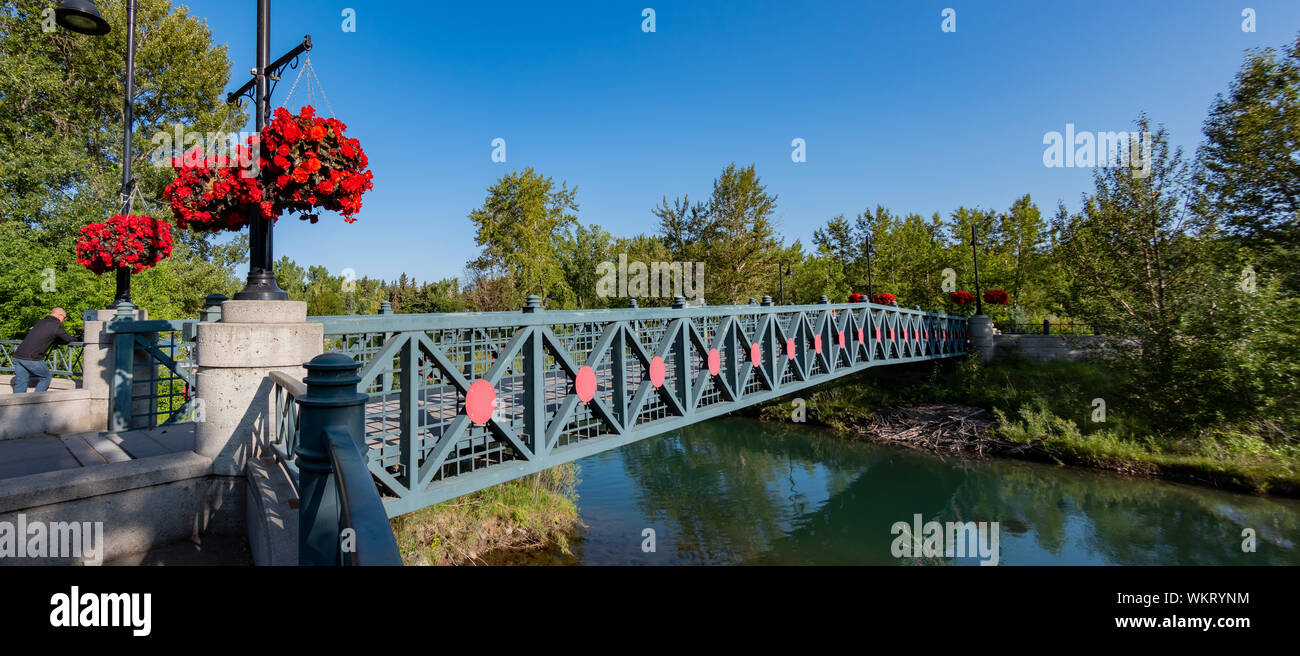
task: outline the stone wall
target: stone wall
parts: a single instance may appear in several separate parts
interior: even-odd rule
[[[1017,357],[1040,361],[1060,360],[1073,361],[1091,357],[1104,357],[1113,352],[1111,348],[1113,338],[1104,336],[1018,335],[993,335],[993,346],[997,357]]]

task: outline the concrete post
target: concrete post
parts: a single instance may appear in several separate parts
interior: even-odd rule
[[[274,424],[274,398],[268,372],[277,369],[300,379],[305,375],[303,364],[323,351],[323,324],[306,322],[306,303],[295,301],[251,301],[229,300],[222,303],[220,321],[197,324],[197,378],[198,398],[202,405],[203,419],[196,427],[195,451],[214,459],[213,474],[240,477],[256,447],[269,441]]]
[[[993,322],[990,316],[982,314],[976,314],[970,318],[968,323],[972,346],[977,352],[981,362],[989,362],[994,356]]]

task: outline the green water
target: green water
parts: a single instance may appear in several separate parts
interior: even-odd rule
[[[1186,485],[1003,459],[975,460],[847,441],[801,426],[724,418],[642,441],[579,461],[581,519],[587,526],[569,556],[552,552],[528,555],[523,562],[543,564],[978,564],[979,557],[895,557],[891,550],[899,535],[891,531],[897,521],[911,524],[916,513],[925,521],[998,522],[999,564],[1300,564],[1300,500],[1262,498]],[[1243,551],[1243,529],[1255,529],[1256,551]],[[654,531],[654,550],[649,552],[645,528]]]

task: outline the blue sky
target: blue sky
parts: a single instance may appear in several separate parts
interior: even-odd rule
[[[1026,192],[1050,215],[1059,200],[1074,208],[1091,183],[1089,169],[1044,167],[1043,135],[1072,123],[1081,131],[1126,131],[1141,110],[1169,128],[1174,142],[1192,153],[1214,94],[1225,91],[1247,48],[1286,45],[1300,29],[1300,2],[1277,0],[1008,1],[706,2],[702,1],[434,3],[276,0],[272,4],[272,58],[311,33],[315,46],[310,56],[335,114],[367,150],[376,182],[355,225],[329,214],[314,226],[288,218],[276,230],[276,250],[302,264],[390,279],[405,271],[421,281],[459,275],[477,250],[468,213],[483,202],[486,188],[507,171],[530,167],[578,189],[579,219],[622,236],[655,230],[651,210],[663,196],[707,197],[713,179],[727,163],[753,164],[778,201],[777,218],[780,234],[809,246],[813,231],[831,217],[882,204],[897,212],[948,213],[960,205],[1004,209]],[[229,45],[237,86],[254,63],[255,2],[195,0],[185,3],[211,26],[216,43]],[[1242,32],[1242,7],[1256,10],[1256,33]],[[807,162],[791,162],[793,138],[805,139]],[[494,138],[506,139],[506,163],[491,161]],[[940,31],[945,7],[956,10],[956,32]],[[656,9],[656,32],[641,31],[645,7]],[[356,11],[356,32],[341,30],[346,8]],[[287,76],[272,104],[283,102],[293,78]],[[407,16],[407,7],[429,8],[430,15]]]

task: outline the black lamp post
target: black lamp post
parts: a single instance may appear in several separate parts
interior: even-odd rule
[[[788,263],[778,262],[778,271],[780,284],[779,297],[781,306],[785,304],[783,283],[785,275],[792,275],[792,270]]]
[[[982,296],[980,287],[980,283],[978,263],[978,247],[984,245],[983,241],[978,239],[976,232],[976,228],[973,224],[971,227],[971,245],[972,249],[974,266],[977,310],[977,315],[982,315]]]
[[[269,38],[270,0],[257,0],[257,46],[256,67],[253,71],[254,78],[226,97],[228,102],[233,102],[256,88],[252,98],[255,104],[255,127],[259,135],[266,123],[270,99],[269,80],[279,81],[279,72],[312,46],[310,36],[306,36],[301,44],[269,65]],[[274,274],[273,247],[273,221],[262,216],[257,206],[250,209],[250,261],[246,287],[233,297],[237,300],[289,300],[288,293],[279,288]]]
[[[127,43],[124,109],[124,129],[121,196],[122,200],[121,214],[131,214],[133,195],[135,181],[132,175],[133,143],[133,127],[134,63],[136,0],[127,0]],[[91,0],[65,0],[55,12],[56,23],[72,32],[97,36],[109,33],[111,28]],[[114,307],[131,306],[130,288],[131,276],[129,268],[119,267],[116,271],[116,289]]]

